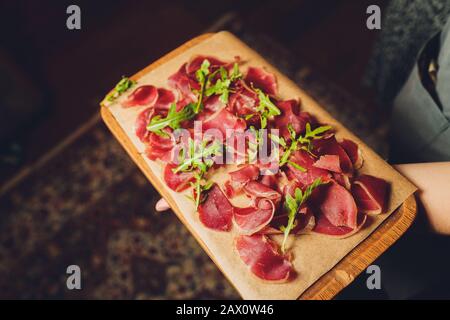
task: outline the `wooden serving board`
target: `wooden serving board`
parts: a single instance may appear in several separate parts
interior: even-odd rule
[[[400,237],[410,227],[416,216],[417,208],[415,197],[412,193],[406,199],[401,206],[388,217],[366,238],[355,247],[327,272],[325,273],[300,294],[299,299],[331,299],[340,291],[349,284],[365,269]],[[130,156],[158,191],[167,201],[180,220],[185,225],[227,278],[229,276],[221,264],[202,239],[197,229],[191,225],[167,189],[151,169],[148,164],[108,107],[101,104],[101,116],[108,127]],[[188,50],[215,35],[211,33],[199,36],[189,41],[150,65],[130,78],[136,80]],[[239,287],[229,278],[231,282],[242,295]],[[308,96],[302,94],[302,99]]]

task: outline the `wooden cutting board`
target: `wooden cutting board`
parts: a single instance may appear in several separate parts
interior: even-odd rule
[[[333,266],[295,296],[301,299],[331,299],[341,290],[353,281],[355,277],[365,269],[400,237],[411,225],[416,215],[417,209],[415,197],[412,193],[416,189],[397,173],[396,174],[394,181],[402,180],[402,187],[407,189],[408,195],[400,206],[383,221],[367,237],[354,247]],[[272,296],[270,290],[277,287],[265,287],[263,283],[259,289],[259,282],[254,282],[250,285],[242,286],[230,269],[223,267],[223,261],[210,249],[210,245],[204,241],[203,230],[199,230],[187,217],[168,189],[162,182],[155,171],[150,168],[149,163],[139,151],[129,133],[124,130],[124,126],[111,111],[109,107],[102,103],[101,108],[102,117],[108,127],[130,156],[158,191],[169,203],[171,207],[183,223],[190,231],[199,243],[225,275],[241,294],[245,298],[283,298],[287,296],[274,289]],[[221,41],[229,41],[238,46],[242,43],[226,31],[216,34],[204,34],[189,41],[145,68],[131,78],[137,81],[149,73],[186,52],[215,37],[220,37]],[[306,93],[300,92],[301,98],[317,105]],[[368,147],[364,145],[368,153],[373,153]],[[287,297],[294,297],[292,291]],[[252,292],[252,284],[256,288]],[[342,126],[336,122],[335,126]],[[358,139],[352,135],[351,139]],[[252,276],[248,270],[248,277]],[[323,111],[326,117],[330,116]],[[308,272],[301,269],[303,273]],[[377,158],[377,162],[382,160]],[[220,57],[220,53],[216,55]]]

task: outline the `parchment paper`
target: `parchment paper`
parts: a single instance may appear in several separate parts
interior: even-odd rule
[[[302,108],[317,117],[320,122],[332,125],[336,129],[338,138],[348,138],[359,144],[365,160],[364,165],[360,172],[371,174],[386,180],[391,183],[391,192],[387,212],[371,219],[370,224],[348,239],[333,239],[320,235],[302,235],[292,238],[291,245],[294,259],[293,264],[298,275],[292,281],[282,284],[265,282],[254,276],[240,259],[234,247],[235,229],[227,233],[210,230],[202,225],[191,201],[186,198],[183,193],[176,193],[167,188],[167,193],[171,195],[176,204],[175,210],[179,210],[190,230],[194,230],[200,241],[205,244],[213,259],[231,282],[245,299],[296,299],[310,286],[338,262],[373,231],[416,190],[415,186],[393,169],[360,140],[335,120],[313,100],[254,51],[228,32],[221,32],[216,34],[148,73],[139,79],[139,85],[150,84],[160,87],[167,87],[167,77],[176,72],[182,64],[197,54],[216,56],[222,60],[231,60],[238,55],[245,62],[240,69],[244,71],[250,65],[263,68],[276,74],[279,87],[279,97],[283,99],[301,98]],[[134,123],[137,116],[145,107],[123,109],[120,105],[126,94],[108,106],[118,122],[162,184],[162,164],[148,160],[143,153],[145,148],[134,134]]]

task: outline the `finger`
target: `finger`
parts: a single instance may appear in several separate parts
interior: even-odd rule
[[[170,209],[170,207],[166,200],[163,198],[162,198],[158,200],[155,206],[155,210],[159,212],[165,211],[169,209]]]

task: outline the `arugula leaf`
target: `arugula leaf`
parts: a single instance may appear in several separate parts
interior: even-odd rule
[[[176,111],[176,104],[172,103],[165,118],[163,118],[159,115],[153,117],[150,122],[147,126],[147,130],[155,133],[162,136],[167,136],[167,133],[161,130],[167,127],[174,129],[174,130],[180,128],[181,122],[192,119],[196,114],[194,110],[196,106],[195,104],[191,103],[187,105],[180,111]]]
[[[286,226],[282,226],[280,229],[284,234],[284,236],[282,244],[281,249],[284,254],[286,242],[290,233],[295,226],[296,225],[295,220],[298,211],[304,203],[308,200],[315,188],[325,183],[319,177],[312,183],[306,187],[303,192],[301,188],[296,188],[294,194],[295,198],[288,194],[286,195],[285,200],[285,207],[288,212],[288,222]]]
[[[289,162],[289,159],[292,153],[299,149],[304,150],[311,154],[312,140],[315,140],[323,138],[322,134],[331,129],[331,126],[321,126],[311,131],[311,126],[308,122],[305,127],[305,134],[297,136],[295,131],[289,123],[287,127],[291,138],[291,142],[289,146],[283,146],[283,150],[284,152],[280,161],[280,166],[290,163],[292,165],[297,168],[293,162]],[[301,171],[305,170],[303,167]]]
[[[181,160],[183,161],[180,165],[173,169],[172,169],[174,173],[192,171],[194,172],[195,181],[190,183],[194,190],[195,197],[194,199],[196,210],[201,202],[201,196],[203,192],[209,190],[212,186],[214,182],[205,180],[205,176],[208,171],[214,164],[212,157],[216,156],[222,153],[222,145],[217,142],[210,143],[210,141],[206,140],[196,147],[195,143],[193,139],[189,139],[188,148],[188,157]],[[183,157],[186,155],[183,150]],[[184,150],[184,148],[180,149]]]
[[[261,125],[262,130],[263,129],[267,127],[267,122],[269,117],[277,116],[281,114],[281,112],[279,108],[270,100],[269,96],[259,89],[254,89],[258,96],[259,103],[256,109],[259,113]]]
[[[197,102],[194,109],[194,113],[197,114],[201,111],[202,107],[203,97],[205,93],[207,82],[209,78],[208,76],[210,72],[209,71],[210,63],[206,58],[202,63],[200,68],[196,71],[196,76],[197,80],[200,84],[200,89]]]
[[[118,98],[121,94],[125,92],[137,83],[133,80],[127,77],[123,76],[121,80],[117,83],[112,92],[110,93],[106,96],[106,100],[111,102]]]

